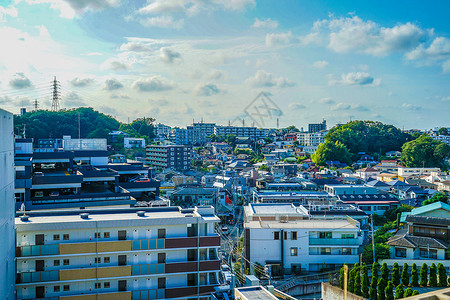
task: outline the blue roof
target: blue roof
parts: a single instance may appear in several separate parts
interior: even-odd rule
[[[401,214],[401,218],[400,220],[401,222],[405,222],[407,214],[408,215],[420,215],[425,213],[428,212],[439,209],[443,209],[449,211],[450,213],[450,205],[447,204],[442,202],[435,202],[430,204],[416,208],[415,208],[410,212],[404,212]]]

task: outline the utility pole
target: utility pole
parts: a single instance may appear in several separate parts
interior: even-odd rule
[[[374,234],[374,228],[373,221],[374,223],[373,218],[373,213],[371,216],[371,223],[372,227],[371,225],[372,233],[372,239],[373,255],[373,262],[375,262],[376,261],[375,256],[375,249]]]
[[[59,81],[56,80],[56,76],[55,76],[53,81],[52,88],[52,104],[51,111],[58,111],[60,110],[60,106],[59,99],[60,93],[59,91],[60,85]]]
[[[344,265],[344,300],[347,300],[347,288],[348,272],[348,266],[346,265]]]

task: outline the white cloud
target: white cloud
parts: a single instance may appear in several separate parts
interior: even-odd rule
[[[6,16],[8,16],[16,18],[18,15],[17,9],[14,6],[10,5],[6,7],[2,6],[0,6],[0,23],[4,22],[5,21],[4,18]]]
[[[224,78],[224,73],[218,70],[214,70],[212,71],[208,74],[207,75],[207,79],[210,80],[220,80]]]
[[[184,19],[174,20],[172,16],[156,16],[158,17],[153,17],[141,19],[140,21],[141,25],[145,26],[146,27],[152,27],[169,28],[180,29],[183,27],[184,23]]]
[[[105,70],[110,69],[116,71],[124,71],[128,69],[130,67],[125,63],[120,61],[114,58],[110,58],[106,60],[100,67],[101,70]]]
[[[174,83],[160,76],[153,76],[151,77],[138,79],[132,84],[132,88],[138,90],[136,91],[145,92],[150,92],[154,91],[157,92],[171,90],[174,88]]]
[[[77,87],[84,87],[89,85],[93,83],[95,81],[91,78],[84,78],[82,79],[77,77],[73,79],[70,82],[71,85]]]
[[[32,86],[32,84],[30,80],[24,73],[20,72],[21,73],[16,73],[13,77],[9,82],[9,85],[14,88],[17,89],[21,89],[28,88]]]
[[[428,46],[424,43],[420,45],[415,49],[406,54],[406,58],[412,61],[416,61],[420,64],[427,65],[436,64],[440,64],[444,72],[450,72],[450,39],[443,37],[436,37]]]
[[[167,47],[162,47],[160,50],[160,56],[163,61],[167,63],[172,63],[177,59],[181,58],[181,54],[178,52],[174,51]]]
[[[296,84],[287,78],[282,77],[276,78],[274,78],[273,74],[267,72],[263,70],[260,70],[255,73],[255,76],[251,77],[246,80],[246,83],[254,87],[276,87],[281,88],[286,87],[290,87],[295,85]]]
[[[289,104],[288,107],[292,110],[298,110],[305,109],[306,107],[306,106],[297,102],[293,102]]]
[[[318,69],[323,69],[327,67],[329,63],[327,61],[323,60],[319,60],[319,61],[314,62],[313,66]]]
[[[351,72],[347,73],[343,73],[340,79],[334,79],[332,76],[329,81],[329,85],[334,85],[338,84],[347,85],[354,85],[373,86],[377,86],[381,83],[381,79],[376,79],[369,74],[370,73],[362,72]]]
[[[334,106],[330,108],[330,109],[334,111],[347,110],[351,109],[351,105],[344,103],[340,102],[338,103]]]
[[[450,96],[445,96],[447,97],[443,97],[442,96],[441,101],[450,101]]]
[[[252,26],[254,28],[260,28],[275,29],[279,26],[278,22],[269,18],[265,19],[266,20],[261,20],[257,18],[255,18],[255,20]]]
[[[317,102],[324,104],[334,104],[335,102],[333,99],[329,98],[323,98],[321,99]]]
[[[408,103],[403,103],[402,106],[405,110],[412,111],[418,111],[422,109],[422,107],[420,106]]]
[[[86,106],[86,104],[83,100],[78,94],[74,92],[71,92],[63,97],[64,105],[66,107],[79,107]]]
[[[110,79],[107,79],[105,82],[105,84],[103,88],[103,89],[109,91],[116,90],[120,89],[124,87],[122,83],[116,79],[114,78]]]
[[[216,95],[222,92],[217,86],[217,85],[209,83],[210,84],[201,84],[197,86],[194,90],[194,94],[198,96],[211,96]]]
[[[283,45],[289,44],[294,41],[294,38],[291,32],[287,32],[285,33],[274,33],[266,34],[266,38],[265,39],[266,46],[270,47],[274,46]]]

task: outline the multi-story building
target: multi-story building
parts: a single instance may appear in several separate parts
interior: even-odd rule
[[[164,169],[168,168],[180,170],[186,170],[190,168],[191,158],[190,151],[190,147],[183,145],[172,145],[168,146],[160,145],[149,145],[146,150],[147,162],[152,166],[158,168]]]
[[[215,126],[214,129],[214,134],[216,135],[225,136],[231,134],[235,135],[238,137],[244,137],[249,138],[253,140],[255,140],[268,137],[269,129],[261,129],[254,127],[247,127],[241,126],[243,127],[231,126]]]
[[[15,299],[14,291],[15,277],[15,267],[14,256],[15,250],[14,214],[15,210],[14,203],[14,158],[13,115],[6,111],[0,109],[0,168],[1,172],[0,179],[0,204],[1,208],[0,217],[0,240],[2,244],[0,248],[0,255],[1,259],[0,266],[0,294],[3,299]]]
[[[309,146],[316,147],[325,142],[325,136],[327,132],[328,131],[318,131],[316,132],[300,132],[296,133],[299,144],[305,146]]]
[[[155,133],[158,138],[167,138],[171,131],[171,127],[163,124],[161,123],[159,123],[155,125]]]
[[[178,145],[187,145],[189,144],[188,139],[188,130],[184,128],[175,128],[173,129],[172,129],[169,135],[169,137],[170,141]]]
[[[72,300],[79,299],[192,299],[209,299],[209,295],[218,283],[218,273],[220,266],[217,250],[220,245],[220,239],[213,229],[219,219],[215,216],[213,207],[202,206],[191,209],[182,209],[178,207],[98,210],[44,211],[27,212],[27,216],[19,214],[15,221],[17,230],[16,251],[17,269],[16,290],[18,299],[35,299],[39,298]]]
[[[308,131],[312,133],[320,131],[325,130],[327,129],[326,122],[326,120],[323,120],[322,123],[314,124],[308,124]]]
[[[328,218],[312,218],[305,207],[300,206],[277,204],[250,204],[244,208],[245,217],[244,230],[245,255],[247,260],[262,265],[271,265],[272,276],[280,276],[284,274],[296,274],[302,271],[314,272],[337,268],[346,263],[355,263],[359,261],[358,249],[362,242],[360,223],[348,216]]]
[[[145,139],[143,138],[131,138],[127,137],[125,138],[124,139],[124,148],[134,148],[132,149],[139,148],[145,148],[146,146]]]

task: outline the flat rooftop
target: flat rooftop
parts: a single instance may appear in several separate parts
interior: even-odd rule
[[[277,300],[278,298],[273,295],[265,289],[259,286],[255,286],[253,287],[245,287],[237,288],[236,290],[243,298],[244,296],[243,300],[251,300],[255,299],[264,300]]]
[[[359,229],[356,224],[347,220],[337,220],[312,219],[308,220],[298,220],[285,222],[275,221],[251,221],[243,224],[245,228],[248,228],[258,229],[269,228],[277,229],[282,228],[294,228],[301,229],[299,228],[312,229],[344,229],[342,230],[355,229],[353,230]]]

